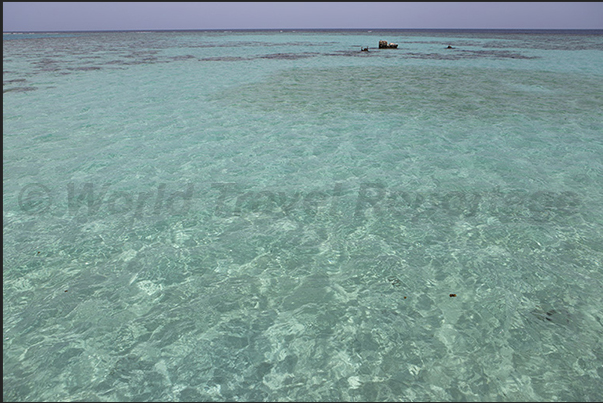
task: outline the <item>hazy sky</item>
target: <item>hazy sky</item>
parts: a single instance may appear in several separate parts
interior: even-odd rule
[[[181,3],[176,2],[156,3],[131,3],[127,2],[101,3],[65,3],[3,2],[3,31],[137,30],[172,29],[280,29],[327,28],[427,28],[524,29],[603,29],[603,2],[571,2],[465,3],[457,2],[435,3],[379,3],[375,2],[329,3],[312,2],[308,3]]]

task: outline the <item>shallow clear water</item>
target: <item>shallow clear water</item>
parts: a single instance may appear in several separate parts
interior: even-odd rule
[[[234,32],[136,32],[5,35],[3,117],[3,395],[5,400],[100,400],[104,401],[209,400],[380,400],[599,400],[603,389],[603,33],[585,32],[238,31]],[[399,43],[398,49],[376,49],[379,39]]]

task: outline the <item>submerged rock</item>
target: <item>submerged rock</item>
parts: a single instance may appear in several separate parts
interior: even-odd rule
[[[548,322],[552,322],[558,324],[569,324],[570,320],[570,315],[568,311],[562,308],[560,309],[554,309],[549,306],[545,305],[543,306],[537,306],[531,313],[539,320]]]

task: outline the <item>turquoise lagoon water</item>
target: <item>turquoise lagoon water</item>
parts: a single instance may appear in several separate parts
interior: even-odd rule
[[[603,391],[603,32],[437,31],[364,31],[105,32],[4,35],[3,159],[3,398],[18,401],[87,400],[109,401],[206,400],[266,401],[514,400],[598,400]],[[398,49],[377,49],[380,39],[398,43]]]

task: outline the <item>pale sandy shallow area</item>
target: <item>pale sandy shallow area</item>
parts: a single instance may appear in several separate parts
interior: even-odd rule
[[[596,400],[603,392],[603,300],[603,123],[603,41],[601,35],[393,32],[253,32],[163,33],[56,34],[4,41],[3,158],[3,398],[14,401],[92,400],[109,401],[277,401]],[[375,49],[380,38],[400,44],[398,49]]]

